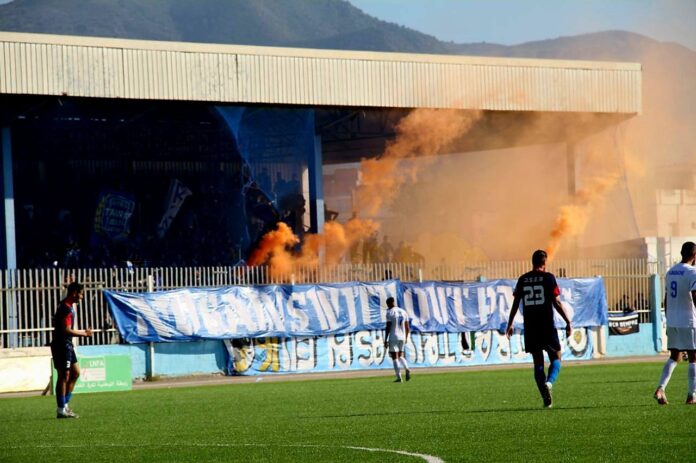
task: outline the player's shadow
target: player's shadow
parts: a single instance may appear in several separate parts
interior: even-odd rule
[[[316,415],[298,416],[299,419],[346,418],[389,416],[430,415],[463,414],[461,413],[474,414],[506,414],[512,412],[539,412],[548,413],[548,410],[540,407],[520,407],[517,408],[475,409],[439,410],[417,411],[372,412],[325,415]],[[602,404],[600,405],[571,406],[555,407],[552,410],[562,411],[567,410],[571,411],[578,410],[607,409],[612,409],[643,408],[654,407],[654,404],[620,404],[606,405]]]

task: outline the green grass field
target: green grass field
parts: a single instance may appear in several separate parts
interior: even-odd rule
[[[667,390],[670,406],[658,407],[651,397],[662,363],[576,365],[565,364],[554,390],[554,409],[542,409],[530,366],[517,369],[419,374],[417,369],[410,383],[394,384],[391,376],[280,382],[261,382],[190,388],[153,389],[74,396],[71,406],[83,416],[77,420],[56,420],[53,397],[0,398],[2,421],[0,437],[0,462],[102,462],[141,461],[147,462],[242,461],[286,462],[291,461],[332,462],[423,462],[428,455],[446,462],[515,461],[538,462],[563,461],[654,461],[679,462],[696,461],[696,407],[683,404],[686,394],[686,364],[679,365]],[[422,458],[386,450],[422,454]]]

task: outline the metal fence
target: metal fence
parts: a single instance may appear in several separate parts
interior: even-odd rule
[[[354,281],[377,281],[394,278],[404,281],[434,280],[449,281],[474,281],[482,279],[514,279],[531,268],[528,261],[492,262],[473,262],[454,265],[424,263],[346,264],[316,267],[296,267],[291,275],[281,277],[272,275],[268,267],[208,267],[76,269],[28,269],[0,271],[0,348],[42,346],[50,342],[51,318],[70,281],[79,281],[85,285],[85,298],[77,314],[77,326],[82,327],[92,326],[95,330],[93,338],[81,338],[82,344],[105,344],[121,342],[114,326],[102,290],[143,292],[148,290],[148,279],[152,282],[155,291],[189,287],[207,287],[293,283],[324,283]],[[577,278],[581,277],[602,276],[605,280],[609,310],[623,312],[630,309],[638,312],[641,322],[650,322],[650,293],[649,276],[656,273],[661,275],[665,272],[644,260],[606,260],[554,261],[546,268],[558,277]]]

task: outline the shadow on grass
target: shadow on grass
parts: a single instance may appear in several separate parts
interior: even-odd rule
[[[616,404],[612,405],[596,405],[578,406],[556,407],[549,409],[538,407],[514,408],[479,409],[477,410],[460,409],[462,410],[439,410],[417,411],[408,411],[352,413],[329,415],[316,415],[298,416],[299,419],[343,418],[389,416],[427,415],[438,414],[442,415],[449,414],[490,414],[520,412],[531,412],[552,413],[555,411],[570,411],[600,409],[620,409],[624,410],[630,408],[655,408],[655,404]]]

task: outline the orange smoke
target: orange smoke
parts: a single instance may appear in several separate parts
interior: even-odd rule
[[[333,221],[324,223],[324,233],[316,234],[310,234],[306,236],[299,257],[295,260],[299,265],[316,266],[322,263],[329,265],[340,264],[352,246],[376,232],[379,228],[377,223],[371,220],[353,218],[344,225]]]
[[[289,275],[294,272],[295,266],[315,267],[321,264],[333,265],[340,264],[352,246],[376,232],[379,228],[377,222],[355,218],[343,225],[337,222],[326,222],[324,228],[324,232],[319,234],[307,234],[298,255],[293,255],[288,249],[299,242],[298,238],[285,223],[279,222],[276,229],[264,235],[259,245],[252,253],[248,261],[248,265],[258,265],[269,264],[271,277],[280,277]]]
[[[279,222],[276,229],[265,234],[258,246],[251,254],[248,260],[248,265],[261,265],[267,262],[270,264],[270,268],[271,276],[281,276],[290,274],[292,270],[293,257],[287,249],[300,241],[287,224]]]
[[[594,207],[601,201],[607,191],[615,186],[620,177],[619,172],[614,172],[603,176],[595,177],[584,187],[576,193],[573,204],[567,204],[561,206],[553,228],[550,234],[550,240],[546,247],[549,258],[552,258],[559,248],[563,240],[567,237],[579,236],[585,229]]]
[[[380,158],[362,161],[360,168],[360,185],[357,192],[360,210],[370,216],[378,214],[384,204],[388,204],[394,198],[405,183],[416,181],[418,172],[414,164],[407,164],[400,162],[408,158],[434,155],[468,132],[476,121],[481,118],[481,111],[441,110],[435,109],[416,109],[403,118],[396,128],[397,138],[388,145],[384,153]],[[418,168],[423,168],[425,163],[421,163]]]

